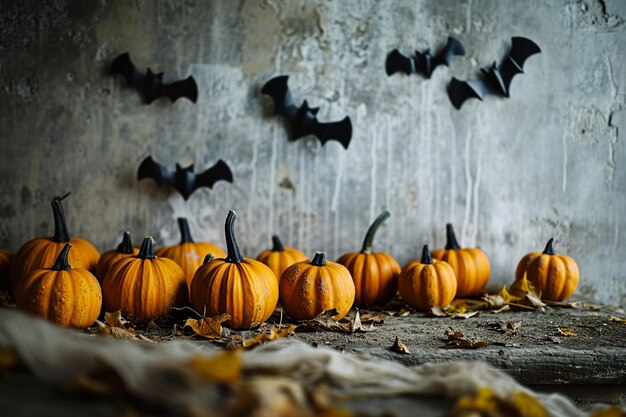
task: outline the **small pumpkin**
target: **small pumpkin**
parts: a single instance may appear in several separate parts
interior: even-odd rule
[[[324,252],[317,252],[312,261],[308,260],[294,264],[284,271],[280,280],[280,300],[286,313],[295,320],[310,320],[325,311],[334,309],[339,313],[332,318],[338,320],[345,316],[353,305],[355,294],[355,286],[349,271],[342,265],[338,263],[327,261]]]
[[[131,237],[129,231],[124,231],[122,241],[115,250],[110,250],[102,254],[98,262],[96,277],[101,282],[111,266],[120,259],[126,257],[139,254],[139,249],[133,247]]]
[[[221,258],[226,257],[226,253],[216,245],[206,242],[194,242],[190,232],[190,229],[186,218],[179,218],[177,219],[181,237],[180,243],[175,245],[164,247],[156,251],[156,256],[168,258],[176,262],[182,269],[185,274],[186,281],[189,289],[194,275],[196,271],[201,264],[205,256],[209,253],[213,254],[217,258]]]
[[[9,277],[10,273],[10,264],[12,259],[14,255],[12,252],[4,250],[0,250],[0,291],[8,291],[10,288],[10,281]]]
[[[186,304],[188,296],[188,291],[183,271],[175,262],[169,259],[156,257],[153,253],[153,241],[151,237],[146,237],[143,241],[138,255],[121,258],[110,267],[102,282],[103,302],[105,311],[110,312],[121,310],[123,315],[142,322],[152,319],[159,319],[170,315],[172,307],[180,307]]]
[[[278,279],[286,268],[296,263],[307,259],[307,257],[300,251],[294,248],[288,247],[284,247],[278,235],[273,235],[272,240],[273,246],[271,250],[265,250],[258,255],[256,259],[269,267],[275,274]]]
[[[403,269],[398,281],[399,291],[400,295],[405,302],[415,308],[422,311],[427,311],[436,306],[443,307],[447,306],[455,297],[457,286],[457,280],[454,271],[450,265],[443,261],[433,260],[427,245],[424,245],[421,260],[415,260],[406,265]]]
[[[52,266],[47,269],[39,269],[31,271],[27,277],[20,281],[16,289],[15,295],[17,307],[63,326],[81,328],[86,328],[93,324],[99,315],[102,303],[102,294],[100,286],[95,276],[85,269],[77,268],[72,268],[68,261],[69,252],[72,247],[72,243],[66,243]]]
[[[530,253],[523,257],[518,266],[516,272],[516,280],[520,280],[526,277],[541,293],[541,298],[546,300],[557,301],[563,301],[570,297],[575,291],[579,282],[579,269],[575,261],[570,256],[555,254],[553,247],[554,238],[551,238],[542,253]]]
[[[457,280],[457,286],[456,297],[468,297],[480,295],[489,279],[491,270],[489,260],[486,254],[481,250],[477,248],[461,248],[457,241],[452,224],[446,224],[446,233],[447,239],[445,249],[441,249],[432,251],[432,258],[446,262],[451,266],[455,273]]]
[[[402,268],[390,254],[382,252],[372,252],[372,245],[375,234],[380,226],[391,214],[387,211],[383,211],[368,229],[360,252],[353,252],[342,255],[337,261],[348,269],[354,281],[356,293],[354,304],[358,307],[365,307],[373,305],[383,306],[394,296],[397,290],[397,280]]]
[[[83,238],[75,237],[70,237],[62,207],[60,202],[69,195],[69,193],[62,197],[55,197],[51,202],[54,220],[54,235],[50,237],[41,237],[30,240],[19,248],[11,265],[10,277],[11,287],[15,289],[19,281],[24,278],[33,270],[46,268],[53,264],[58,254],[69,241],[73,248],[69,256],[69,263],[75,268],[86,269],[95,274],[100,254],[92,244]]]
[[[236,218],[236,213],[230,210],[225,223],[225,232],[227,247],[227,257],[210,260],[213,257],[208,257],[206,262],[196,271],[191,284],[191,301],[195,310],[209,316],[213,316],[224,313],[229,314],[232,318],[223,324],[234,329],[249,329],[262,323],[270,317],[276,306],[278,298],[278,286],[277,279],[274,273],[268,266],[254,259],[244,258],[241,254],[235,238],[234,225]]]

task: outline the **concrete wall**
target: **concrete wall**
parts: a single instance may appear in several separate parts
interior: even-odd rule
[[[223,221],[229,208],[239,212],[237,230],[244,255],[253,256],[268,246],[272,232],[309,254],[324,249],[332,259],[346,251],[357,250],[368,225],[384,207],[393,215],[379,234],[376,248],[393,253],[402,264],[417,256],[422,243],[443,246],[445,222],[455,223],[462,245],[482,247],[492,259],[494,287],[511,281],[518,259],[528,251],[542,249],[549,237],[556,237],[556,250],[574,256],[581,268],[580,292],[610,303],[626,303],[625,249],[621,242],[626,229],[626,145],[620,134],[626,127],[624,83],[626,79],[626,2],[616,0],[504,1],[491,0],[387,1],[372,0],[338,1],[6,1],[0,7],[0,246],[15,249],[28,238],[51,233],[50,197],[72,190],[65,206],[72,232],[91,239],[103,250],[113,246],[127,227],[137,239],[149,233],[165,244],[177,241],[176,216],[189,216],[195,237],[223,244]],[[350,116],[355,128],[348,152],[334,141],[323,147],[313,137],[289,143],[281,120],[271,116],[272,103],[258,92],[266,79],[287,73],[297,101],[307,97],[324,121]],[[478,68],[502,57],[514,35],[532,38],[544,52],[527,60],[526,74],[514,78],[511,100],[494,97],[469,101],[457,112],[444,92],[451,77],[475,77]],[[195,162],[199,170],[222,158],[232,167],[236,182],[198,191],[185,203],[178,194],[135,179],[138,163],[149,154],[166,164]],[[200,87],[199,103],[158,101],[147,107],[121,80],[106,73],[111,59],[126,50],[141,69],[149,66],[173,79],[193,74]],[[451,34],[464,42],[468,56],[436,70],[429,81],[418,76],[384,75],[385,54],[396,47],[406,54],[417,48],[440,47]]]

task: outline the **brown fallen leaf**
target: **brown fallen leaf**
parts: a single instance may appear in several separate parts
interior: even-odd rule
[[[541,294],[534,286],[531,282],[527,280],[525,276],[521,279],[513,281],[515,282],[507,289],[513,298],[508,304],[521,307],[525,306],[538,309],[543,310],[546,305],[541,299]],[[516,297],[519,301],[515,300]]]
[[[573,336],[577,336],[578,334],[575,330],[566,328],[557,328],[559,332],[561,335],[570,337]]]
[[[97,319],[95,323],[98,329],[98,334],[112,337],[118,339],[142,341],[154,343],[154,341],[142,335],[136,334],[133,328],[128,329],[116,327],[112,327],[98,320]]]
[[[496,331],[503,334],[516,334],[518,329],[521,327],[522,323],[520,322],[513,322],[497,321],[487,323],[488,329],[491,330]]]
[[[450,348],[472,349],[483,348],[489,346],[489,342],[485,341],[475,341],[469,338],[464,336],[460,331],[456,331],[452,329],[448,329],[444,333],[448,338],[448,343],[443,347]]]
[[[214,382],[229,383],[234,383],[238,381],[241,375],[241,350],[236,350],[232,351],[225,351],[209,358],[198,356],[189,360],[187,366],[197,372],[203,379]]]
[[[222,323],[233,318],[228,314],[221,314],[214,317],[205,317],[198,319],[187,319],[182,327],[189,328],[197,335],[209,339],[218,339],[222,337],[223,333]]]
[[[125,329],[130,326],[129,321],[123,318],[120,310],[113,312],[105,312],[104,317],[104,321],[108,326],[116,328],[120,328]]]
[[[242,340],[242,346],[247,349],[261,344],[267,342],[283,338],[290,334],[294,332],[298,326],[292,324],[290,325],[285,325],[285,327],[273,326],[267,329],[262,330],[259,334],[253,337],[246,339]]]
[[[391,351],[398,353],[406,354],[410,354],[410,352],[406,346],[406,345],[401,342],[397,336],[396,336],[395,340],[393,344],[390,348]]]
[[[438,317],[448,317],[456,319],[466,319],[474,316],[479,314],[479,311],[456,311],[453,309],[449,310],[448,308],[441,309],[443,308],[436,306],[432,307],[430,312],[433,316]]]
[[[362,324],[366,325],[367,324],[371,324],[375,326],[381,325],[384,324],[385,318],[386,318],[384,314],[383,313],[379,313],[363,312],[360,317]]]
[[[610,315],[609,317],[609,321],[617,322],[626,325],[626,318],[617,317],[617,316]]]
[[[348,333],[361,333],[368,332],[374,330],[374,326],[372,322],[369,327],[365,327],[362,323],[360,317],[360,311],[356,309],[356,314],[354,319],[350,318],[349,321]]]
[[[505,311],[507,311],[511,310],[511,309],[510,305],[506,304],[508,305],[504,305],[500,308],[496,310],[492,310],[491,313],[496,314]]]

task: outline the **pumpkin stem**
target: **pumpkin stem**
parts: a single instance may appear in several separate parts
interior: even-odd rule
[[[191,235],[187,219],[182,217],[181,217],[177,219],[180,232],[181,238],[180,244],[189,243],[194,243],[194,241]]]
[[[424,244],[423,251],[421,261],[422,264],[433,264],[433,262],[427,243],[425,246]]]
[[[204,259],[203,264],[207,264],[214,260],[215,258],[213,254],[211,253],[210,253],[206,255]]]
[[[153,238],[149,236],[148,236],[144,238],[144,239],[137,257],[144,260],[149,259],[154,259],[155,257],[153,253]]]
[[[237,263],[243,261],[244,259],[239,250],[236,240],[234,230],[234,224],[237,216],[234,210],[230,210],[227,216],[225,224],[225,235],[227,246],[227,255],[226,262],[233,263]]]
[[[389,211],[385,210],[379,215],[371,225],[368,230],[365,237],[361,251],[361,253],[365,253],[368,254],[372,252],[373,240],[378,229],[383,222],[390,217]]]
[[[117,250],[118,253],[131,254],[133,253],[133,247],[131,238],[130,233],[129,231],[124,231],[123,236],[122,242],[118,245]]]
[[[51,270],[59,271],[66,270],[70,270],[72,269],[68,261],[69,250],[70,250],[72,246],[71,243],[66,243],[66,244],[61,251],[56,259],[55,263],[51,268]]]
[[[553,248],[553,244],[554,238],[550,238],[543,252],[543,254],[551,255],[555,255],[554,249]]]
[[[276,252],[282,252],[284,251],[284,247],[278,235],[273,235],[272,238],[273,247],[272,247],[271,251]]]
[[[69,195],[69,193],[62,197],[55,197],[51,202],[53,212],[54,222],[54,234],[52,238],[53,241],[58,243],[63,242],[70,242],[70,237],[61,203],[61,200]]]
[[[316,253],[312,261],[311,260],[311,265],[317,266],[319,267],[327,265],[325,252],[316,252]]]
[[[461,248],[457,241],[452,224],[448,223],[446,226],[446,240],[447,238],[445,249],[448,250],[456,250],[461,249]]]

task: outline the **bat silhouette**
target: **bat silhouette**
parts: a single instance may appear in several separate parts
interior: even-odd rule
[[[113,60],[110,67],[111,74],[119,74],[124,77],[128,85],[135,88],[140,91],[143,96],[145,103],[149,104],[158,98],[164,96],[169,98],[173,102],[181,97],[185,97],[195,103],[197,101],[198,91],[197,85],[195,80],[192,75],[185,79],[168,84],[163,82],[163,73],[155,73],[148,67],[146,75],[141,74],[132,62],[128,53],[123,53]]]
[[[294,141],[309,134],[315,135],[323,145],[330,140],[337,140],[346,150],[350,143],[352,135],[352,126],[350,118],[346,116],[343,120],[335,122],[324,123],[317,121],[317,115],[319,108],[310,108],[306,99],[299,108],[294,103],[293,98],[288,86],[288,76],[278,76],[271,79],[262,87],[261,92],[271,97],[275,106],[274,113],[285,117],[290,127],[290,140]]]
[[[449,36],[446,46],[433,56],[429,48],[423,52],[415,51],[415,55],[408,58],[395,49],[388,54],[386,61],[386,72],[389,77],[398,71],[409,75],[415,73],[423,74],[426,78],[430,78],[432,73],[437,66],[442,65],[448,66],[454,56],[464,56],[465,50],[461,42],[457,39]]]
[[[212,188],[216,181],[223,180],[233,183],[233,178],[232,173],[228,165],[221,159],[211,167],[198,174],[195,174],[193,164],[183,169],[178,163],[174,171],[154,161],[151,156],[147,156],[140,164],[137,174],[137,179],[141,180],[145,178],[150,178],[154,180],[159,187],[164,186],[172,187],[180,193],[186,201],[196,189],[203,187]]]
[[[498,94],[509,98],[511,81],[516,74],[524,73],[523,66],[527,58],[533,55],[541,52],[539,46],[529,39],[521,37],[513,37],[510,51],[507,57],[502,61],[501,65],[497,65],[495,61],[489,68],[481,68],[482,79],[474,80],[461,81],[453,77],[448,87],[448,95],[453,105],[458,111],[466,99],[473,98],[477,98],[482,101],[485,94]]]

